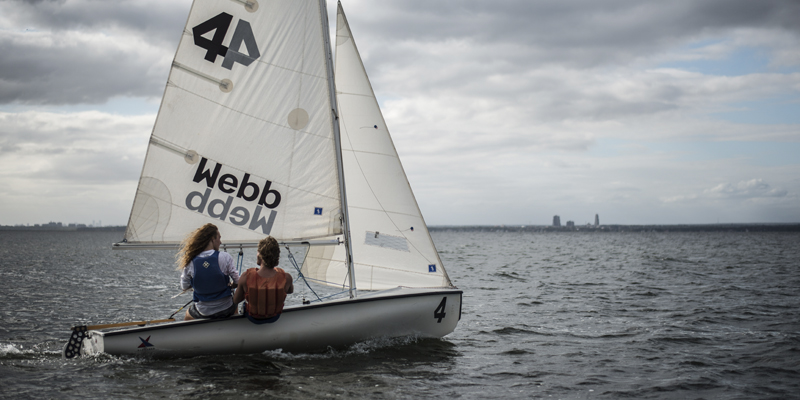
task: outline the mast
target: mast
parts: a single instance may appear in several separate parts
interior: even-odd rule
[[[326,0],[319,0],[320,6],[321,20],[323,28],[323,37],[325,44],[328,81],[329,85],[330,101],[332,109],[332,121],[335,143],[335,149],[340,187],[340,192],[342,207],[342,215],[343,233],[346,257],[345,262],[347,266],[350,288],[349,290],[350,298],[357,298],[357,293],[356,282],[354,274],[354,267],[352,255],[349,216],[345,186],[345,180],[343,164],[342,151],[335,83],[334,77],[332,53],[330,39],[330,31],[327,10]]]

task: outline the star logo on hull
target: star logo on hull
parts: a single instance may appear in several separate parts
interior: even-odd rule
[[[147,340],[140,337],[139,338],[142,343],[138,346],[138,348],[142,348],[153,347],[154,345],[150,343],[149,342],[151,336],[148,336]]]

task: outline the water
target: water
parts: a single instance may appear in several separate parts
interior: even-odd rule
[[[159,360],[108,355],[63,361],[61,351],[72,325],[165,318],[187,301],[186,297],[170,299],[177,291],[178,272],[174,270],[172,253],[141,251],[111,251],[108,244],[120,238],[121,232],[0,232],[2,260],[0,278],[0,398],[139,398],[146,397],[195,398],[287,397],[296,398],[655,398],[800,398],[800,233],[691,233],[526,233],[437,231],[432,234],[451,278],[464,292],[463,317],[455,332],[442,340],[395,339],[371,341],[318,354],[289,354],[277,351],[260,354]]]

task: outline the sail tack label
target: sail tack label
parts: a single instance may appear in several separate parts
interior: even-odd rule
[[[265,234],[270,234],[277,214],[276,208],[281,204],[281,193],[272,187],[272,182],[268,179],[262,186],[252,180],[250,173],[244,173],[241,179],[235,174],[222,173],[223,164],[215,163],[214,168],[206,168],[208,161],[204,156],[200,161],[192,179],[194,183],[203,184],[207,187],[203,192],[195,191],[188,194],[185,200],[186,208],[238,226],[246,226],[249,230],[260,231]],[[255,204],[251,209],[241,206],[233,206],[234,194],[236,198]],[[229,195],[224,199],[212,198],[216,190]]]

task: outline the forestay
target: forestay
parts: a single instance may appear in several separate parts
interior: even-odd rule
[[[281,240],[329,237],[341,233],[341,205],[327,69],[322,18],[327,18],[320,0],[262,1],[203,0],[193,5],[174,60],[158,116],[153,130],[125,236],[126,243],[178,243],[190,232],[208,221],[217,224],[227,244],[257,241],[269,234]]]
[[[432,241],[407,179],[382,115],[343,11],[339,4],[337,15],[335,77],[342,143],[342,152],[356,283],[358,290],[380,290],[399,286],[418,287],[448,287],[452,286]],[[342,246],[329,247],[323,246],[310,249],[304,265],[304,274],[308,277],[335,284],[346,283],[345,250]]]

